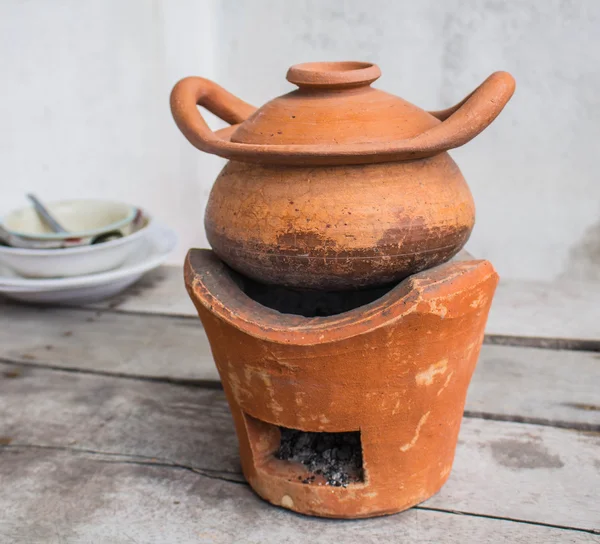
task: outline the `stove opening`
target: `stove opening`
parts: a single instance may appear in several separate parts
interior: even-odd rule
[[[250,446],[253,452],[254,462],[257,469],[266,471],[279,477],[304,484],[345,488],[349,485],[365,482],[360,431],[338,432],[309,432],[278,426],[253,417],[243,411]]]
[[[320,291],[298,290],[280,286],[263,284],[238,273],[230,269],[230,275],[246,295],[262,305],[275,310],[281,313],[297,315],[308,317],[325,317],[335,315],[355,309],[375,301],[385,295],[399,284],[395,283],[381,287],[360,290],[338,291]]]

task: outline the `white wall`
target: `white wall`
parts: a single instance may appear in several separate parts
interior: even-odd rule
[[[203,210],[211,184],[220,169],[220,159],[204,156],[184,140],[171,118],[168,102],[170,90],[179,78],[194,73],[213,75],[214,45],[212,3],[189,0],[1,0],[0,5],[0,67],[2,95],[0,102],[0,213],[25,204],[24,193],[34,191],[43,199],[93,196],[120,199],[144,206],[179,231],[180,243],[172,261],[180,262],[187,248],[193,245],[206,245],[203,229]]]
[[[505,111],[485,133],[453,154],[473,190],[478,210],[478,222],[468,247],[474,254],[491,259],[505,278],[552,280],[567,276],[600,281],[600,179],[595,166],[600,140],[600,2],[593,0],[368,0],[250,0],[165,0],[31,1],[5,0],[0,5],[0,72],[3,76],[0,121],[1,210],[21,204],[25,190],[35,190],[44,198],[78,195],[112,196],[145,205],[178,230],[182,241],[173,262],[179,262],[188,246],[206,244],[201,222],[207,195],[222,161],[193,150],[176,131],[168,111],[168,92],[177,78],[193,74],[211,77],[255,106],[291,88],[284,78],[288,65],[311,60],[368,60],[379,64],[384,76],[375,84],[430,110],[454,104],[494,70],[507,69],[517,78],[517,93]]]

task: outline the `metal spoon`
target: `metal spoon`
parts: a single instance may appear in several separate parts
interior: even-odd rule
[[[50,213],[44,205],[40,201],[35,195],[31,194],[27,194],[27,198],[32,202],[36,211],[42,220],[53,232],[58,233],[64,233],[68,232]]]

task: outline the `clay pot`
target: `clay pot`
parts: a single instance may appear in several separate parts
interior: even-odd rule
[[[466,243],[475,222],[472,196],[459,170],[446,151],[470,141],[494,120],[514,92],[514,80],[508,73],[496,72],[462,102],[445,111],[427,112],[402,99],[369,86],[381,75],[377,65],[355,62],[297,64],[288,70],[287,79],[300,88],[255,109],[210,81],[195,77],[184,79],[175,86],[170,100],[174,118],[183,133],[198,149],[230,159],[213,186],[206,211],[205,224],[208,239],[216,254],[234,269],[261,282],[306,289],[340,290],[387,284],[450,259]],[[200,104],[234,126],[212,133],[196,106]]]
[[[244,475],[257,493],[270,502],[301,513],[338,518],[368,517],[401,511],[426,499],[438,491],[450,474],[468,385],[482,344],[484,326],[498,277],[488,261],[451,262],[413,276],[369,304],[329,317],[306,317],[280,313],[248,297],[249,286],[208,250],[190,250],[185,267],[186,286],[204,324],[236,425]],[[282,428],[296,432],[355,433],[362,454],[361,479],[340,487],[329,486],[322,476],[309,474],[304,463],[278,458]]]

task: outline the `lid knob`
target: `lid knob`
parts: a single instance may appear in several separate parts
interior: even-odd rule
[[[289,68],[286,77],[288,81],[302,88],[311,87],[309,88],[336,89],[365,86],[370,84],[381,76],[381,72],[378,66],[372,63],[351,61],[343,62],[318,62],[297,64]]]

